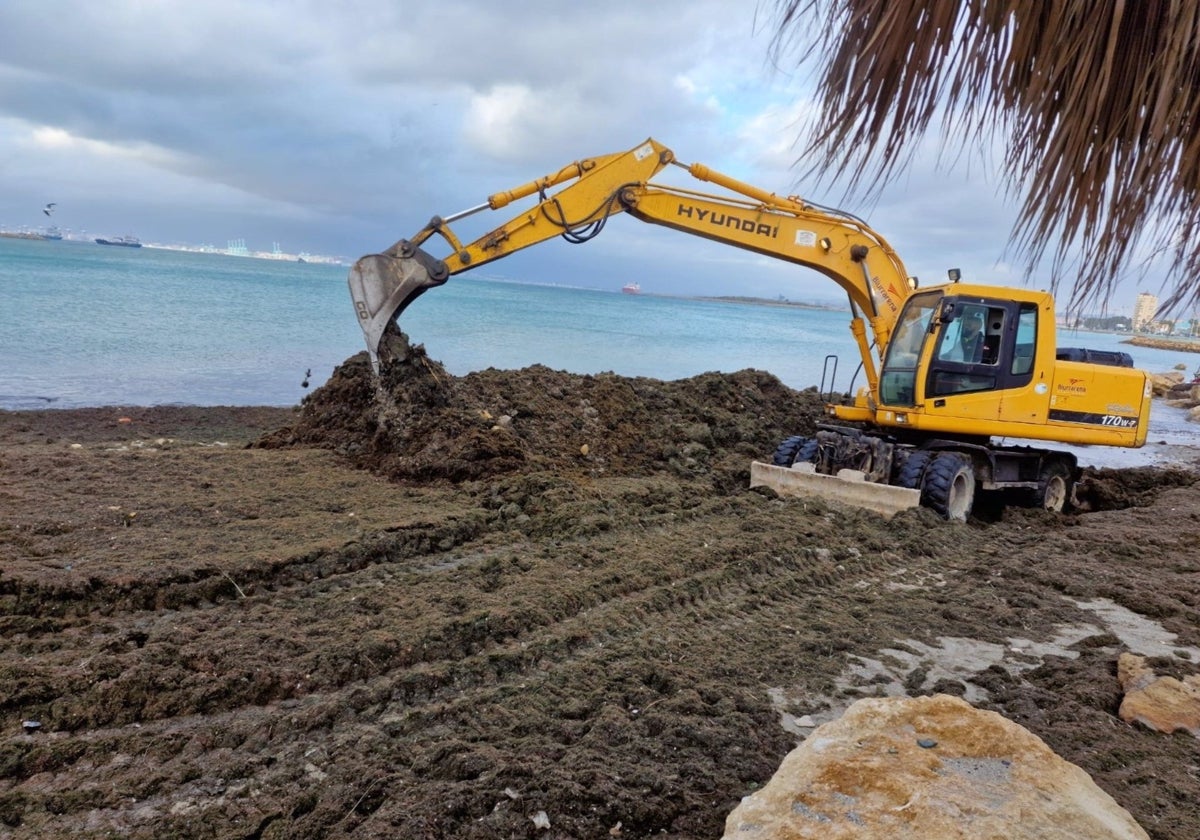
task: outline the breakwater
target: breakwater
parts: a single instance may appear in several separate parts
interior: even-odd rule
[[[1176,350],[1188,352],[1200,353],[1200,341],[1175,338],[1140,336],[1132,336],[1121,343],[1164,350]]]

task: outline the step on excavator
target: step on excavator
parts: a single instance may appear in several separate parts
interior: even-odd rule
[[[697,163],[681,164],[670,149],[650,138],[630,150],[576,161],[549,175],[487,198],[486,202],[446,218],[436,216],[413,237],[355,262],[347,282],[375,371],[395,359],[398,316],[419,296],[456,275],[558,236],[580,244],[599,233],[610,216],[619,213],[811,269],[837,284],[849,296],[851,332],[859,352],[865,385],[837,400],[830,386],[825,420],[812,435],[784,435],[769,460],[752,462],[750,485],[770,487],[783,496],[819,496],[890,514],[922,504],[953,522],[969,518],[978,492],[1000,491],[1004,501],[1060,511],[1072,504],[1079,468],[1075,454],[1035,444],[1139,447],[1146,441],[1151,395],[1147,373],[1134,368],[1128,353],[1056,347],[1055,301],[1049,292],[965,282],[953,268],[944,284],[921,288],[883,237],[851,214],[758,189]],[[502,209],[525,198],[536,203],[474,241],[462,243],[450,225],[468,215]],[[652,181],[667,166],[681,167],[696,181],[717,186],[728,194],[717,195]],[[425,248],[436,234],[449,248],[438,257]]]

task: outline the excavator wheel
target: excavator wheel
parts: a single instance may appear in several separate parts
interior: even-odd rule
[[[773,464],[782,467],[790,467],[796,463],[810,463],[815,461],[818,450],[818,443],[816,439],[803,436],[793,436],[784,440],[777,448],[773,456]]]
[[[892,481],[894,485],[908,489],[920,489],[923,477],[932,458],[932,453],[918,450],[910,452],[898,469]]]
[[[1071,472],[1065,463],[1058,460],[1049,460],[1042,466],[1038,481],[1038,487],[1034,490],[1033,505],[1054,512],[1061,512],[1064,508],[1071,495],[1072,487]]]
[[[943,452],[936,455],[929,464],[922,482],[921,504],[930,508],[950,521],[966,521],[973,507],[976,483],[972,463],[966,456],[952,452]]]

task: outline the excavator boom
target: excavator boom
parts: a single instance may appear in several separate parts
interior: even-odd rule
[[[389,326],[418,295],[456,275],[560,235],[573,243],[584,243],[599,233],[609,217],[625,211],[639,219],[812,268],[843,287],[856,314],[850,327],[861,352],[869,388],[874,389],[879,358],[871,348],[885,348],[911,286],[901,261],[885,240],[861,221],[848,214],[808,204],[794,196],[780,197],[699,164],[679,165],[672,151],[652,138],[625,152],[580,160],[533,182],[489,196],[486,202],[446,218],[435,216],[421,231],[384,252],[362,258],[351,269],[348,284],[373,363],[378,367]],[[462,243],[450,224],[478,212],[502,208],[535,194],[539,203],[471,242]],[[683,169],[696,181],[716,184],[734,194],[720,196],[654,183],[651,179],[671,163]],[[445,241],[451,251],[439,259],[424,249],[435,235]],[[548,190],[566,184],[555,194]]]

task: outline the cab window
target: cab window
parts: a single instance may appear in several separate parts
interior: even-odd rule
[[[893,334],[886,352],[880,378],[880,397],[886,405],[915,405],[915,390],[918,361],[926,338],[929,334],[929,327],[940,297],[939,295],[918,295],[908,301],[901,315],[900,322]]]
[[[1037,307],[1033,304],[1026,303],[1021,305],[1017,318],[1016,336],[1014,353],[1012,358],[1011,373],[1015,376],[1028,376],[1032,370],[1035,353],[1037,330]]]
[[[999,358],[999,351],[1004,329],[1005,312],[1002,308],[979,305],[969,305],[961,308],[944,328],[940,342],[937,356],[938,360],[968,364],[980,364],[995,365]]]

